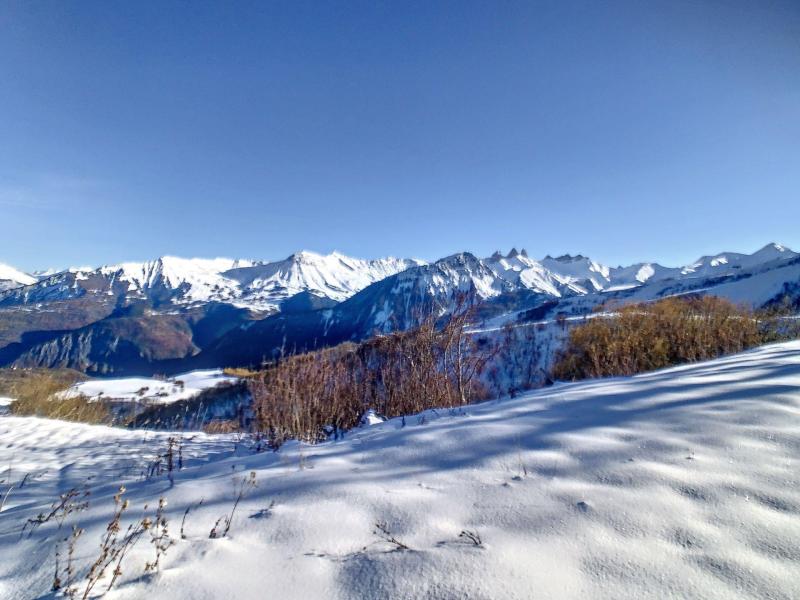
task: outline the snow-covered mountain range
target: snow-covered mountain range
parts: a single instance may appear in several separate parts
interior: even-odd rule
[[[13,292],[0,296],[0,304],[27,304],[76,298],[89,294],[115,296],[131,301],[146,299],[162,305],[166,302],[179,306],[213,302],[225,303],[266,313],[277,312],[284,300],[304,292],[338,302],[354,294],[370,284],[421,262],[407,259],[386,258],[373,260],[354,259],[335,252],[326,256],[303,250],[277,262],[225,259],[190,259],[168,256],[140,263],[134,262],[103,266],[96,269],[71,269],[37,279],[18,272],[17,285],[6,285],[6,290],[13,288]]]
[[[626,289],[662,280],[729,276],[748,269],[798,257],[798,253],[778,244],[769,244],[753,254],[727,252],[712,256],[704,256],[687,266],[672,268],[653,263],[640,263],[612,268],[581,255],[547,256],[540,260],[530,258],[525,251],[511,250],[506,256],[498,252],[482,260],[468,253],[457,254],[428,265],[421,260],[390,258],[367,260],[352,258],[336,252],[326,255],[303,251],[274,262],[219,258],[215,259],[189,259],[167,256],[141,263],[124,263],[91,269],[81,268],[35,277],[0,263],[0,301],[34,303],[46,300],[74,298],[87,293],[113,295],[122,293],[130,300],[149,298],[181,305],[210,302],[221,302],[265,312],[277,312],[282,301],[304,292],[340,303],[371,284],[413,267],[429,267],[414,271],[399,279],[400,288],[413,288],[413,278],[427,279],[428,292],[474,289],[481,298],[489,298],[518,288],[556,297]]]
[[[34,277],[9,268],[1,271],[0,306],[0,365],[68,366],[96,373],[126,372],[147,374],[240,364],[254,364],[278,352],[299,351],[413,326],[423,314],[445,314],[464,296],[476,307],[480,329],[525,321],[586,314],[605,302],[645,301],[676,294],[697,293],[715,294],[759,307],[786,298],[800,307],[800,254],[780,245],[770,244],[751,254],[727,252],[701,258],[681,268],[646,262],[613,268],[581,255],[533,259],[522,249],[481,258],[464,251],[431,263],[410,259],[357,260],[338,253],[323,255],[305,251],[274,262],[248,260],[160,258],[149,262],[76,269]]]

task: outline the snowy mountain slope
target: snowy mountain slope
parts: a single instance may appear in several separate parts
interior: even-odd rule
[[[306,291],[338,301],[344,300],[372,283],[421,263],[416,260],[389,258],[371,260],[355,259],[336,252],[329,255],[322,255],[307,251],[293,254],[283,261],[230,269],[223,274],[228,278],[238,282],[242,289],[239,305],[278,305],[281,301]]]
[[[739,265],[734,269],[709,268],[714,277],[705,277],[697,271],[683,274],[681,268],[669,268],[653,263],[640,263],[626,267],[610,268],[582,256],[547,257],[540,261],[529,258],[526,252],[513,250],[505,256],[498,252],[486,259],[480,259],[468,253],[461,253],[424,266],[409,269],[355,295],[333,311],[332,321],[343,320],[358,324],[360,329],[385,331],[392,327],[405,327],[412,323],[414,311],[426,303],[443,311],[450,307],[457,292],[471,294],[475,300],[498,304],[504,310],[513,311],[540,305],[554,299],[586,310],[615,297],[622,299],[635,296],[639,300],[656,298],[667,294],[716,286],[733,279],[741,279],[775,270],[774,280],[799,281],[796,272],[782,268],[794,264],[800,255],[776,245],[770,245],[751,255],[742,255],[737,259],[730,258],[729,263]],[[757,307],[772,298],[765,290],[754,287],[751,304]],[[747,297],[747,284],[743,284],[737,301]]]
[[[488,267],[501,279],[516,287],[526,288],[541,293],[557,297],[562,295],[563,285],[568,285],[566,278],[561,277],[545,266],[542,262],[531,259],[524,250],[518,252],[513,248],[506,257],[497,252],[485,260]],[[579,291],[578,287],[572,287],[572,291]]]
[[[76,546],[75,565],[80,575],[94,559],[113,508],[112,496],[122,484],[132,505],[122,527],[164,495],[170,532],[176,542],[162,559],[160,574],[144,575],[144,564],[155,556],[148,537],[139,542],[124,561],[121,579],[107,598],[262,598],[265,590],[280,598],[531,598],[585,598],[788,599],[800,597],[800,561],[796,542],[800,537],[800,397],[800,341],[769,346],[730,357],[634,377],[561,384],[516,398],[411,416],[356,430],[339,441],[312,446],[288,444],[276,453],[246,454],[229,438],[202,435],[184,436],[186,467],[175,474],[173,486],[165,475],[144,481],[141,476],[152,456],[166,448],[167,434],[112,429],[29,418],[0,417],[0,479],[23,486],[10,490],[0,524],[0,596],[14,600],[47,594],[53,578],[55,543],[77,525],[85,529]],[[89,510],[71,513],[63,524],[46,523],[29,536],[18,533],[27,519],[48,510],[59,493],[90,488]],[[208,539],[213,523],[232,508],[234,481],[254,471],[257,486],[247,492],[238,507],[227,539]],[[409,550],[402,550],[375,533],[377,522]],[[179,536],[180,520],[189,506],[184,539]]]
[[[651,278],[645,285],[612,287],[602,293],[570,296],[560,300],[545,312],[548,318],[554,318],[558,313],[578,317],[592,313],[599,306],[606,303],[646,302],[667,297],[691,294],[714,295],[757,309],[769,304],[781,303],[785,297],[800,308],[800,255],[743,269],[710,277]],[[517,314],[501,315],[495,319],[500,322],[525,320],[526,311],[521,311]]]
[[[609,267],[582,255],[565,255],[554,258],[549,255],[540,260],[531,259],[524,250],[519,252],[514,249],[505,257],[499,251],[483,261],[498,277],[517,287],[556,297],[618,291],[673,279],[680,280],[734,276],[744,272],[769,266],[776,267],[800,255],[779,244],[769,244],[753,254],[724,253],[714,256],[702,257],[693,263],[683,267],[667,267],[651,262],[636,263],[628,266]]]
[[[565,255],[558,258],[546,257],[542,261],[542,265],[557,277],[563,283],[569,283],[573,285],[573,289],[582,293],[601,291],[611,283],[609,268],[586,257],[579,255],[575,256]]]
[[[167,289],[183,292],[178,296],[180,301],[188,303],[214,300],[225,301],[236,297],[237,288],[234,282],[224,276],[223,273],[232,269],[253,266],[252,261],[234,260],[222,258],[212,259],[188,259],[166,256],[152,261],[141,263],[124,263],[119,265],[100,267],[99,273],[111,278],[111,282],[118,281],[128,283],[128,293],[134,295],[138,293],[146,295],[152,291]]]
[[[168,256],[142,263],[125,263],[93,269],[75,269],[41,277],[39,281],[18,271],[0,268],[0,279],[14,280],[14,287],[26,286],[0,295],[0,304],[26,304],[79,297],[88,294],[114,296],[131,299],[147,298],[179,305],[216,301],[268,312],[278,311],[281,302],[304,291],[339,302],[372,284],[413,267],[425,267],[423,261],[391,258],[372,260],[353,259],[336,252],[325,256],[303,250],[283,260],[268,263],[226,259],[185,259]],[[780,245],[770,244],[751,255],[732,253],[703,257],[686,267],[670,268],[653,263],[639,263],[625,267],[610,268],[581,255],[535,260],[515,250],[504,256],[498,252],[486,259],[479,259],[468,253],[457,254],[435,262],[429,273],[424,269],[411,270],[396,291],[415,289],[418,294],[473,290],[484,300],[509,291],[523,289],[554,297],[619,290],[669,279],[691,279],[729,276],[766,265],[777,265],[800,255]]]
[[[790,260],[796,258],[800,255],[782,245],[771,243],[751,255],[727,252],[712,256],[703,256],[695,262],[682,268],[681,275],[685,277],[716,277],[734,274],[739,270],[744,270],[759,267],[767,264]]]
[[[62,300],[87,296],[114,297],[124,301],[144,300],[178,307],[201,303],[220,302],[264,312],[276,312],[282,301],[305,291],[339,301],[372,283],[421,262],[413,260],[391,258],[372,260],[353,259],[337,253],[325,256],[309,252],[301,252],[281,261],[270,263],[219,258],[215,259],[189,259],[167,256],[142,263],[125,263],[92,269],[73,269],[27,282],[25,287],[0,296],[0,305],[25,304]]]
[[[320,317],[322,329],[313,333],[316,338],[321,339],[329,334],[342,339],[361,339],[375,332],[387,332],[414,326],[431,313],[437,316],[451,312],[462,296],[472,305],[501,298],[527,287],[520,282],[527,271],[518,272],[513,270],[519,265],[507,260],[491,262],[480,259],[470,253],[465,252],[446,257],[430,264],[415,266],[375,283],[349,298]]]
[[[183,364],[153,365],[154,369],[166,372],[231,365],[258,365],[267,357],[274,357],[281,353],[306,351],[347,341],[361,340],[378,333],[411,327],[432,312],[438,316],[455,308],[459,294],[466,294],[469,302],[476,305],[478,322],[503,323],[553,321],[559,313],[577,316],[590,313],[599,305],[609,301],[629,302],[651,300],[670,295],[689,293],[714,293],[718,286],[741,281],[737,286],[739,296],[747,297],[750,289],[754,306],[773,299],[772,293],[786,282],[800,282],[797,272],[791,268],[796,259],[767,264],[726,277],[706,278],[663,279],[636,286],[611,287],[609,291],[585,293],[576,284],[577,278],[564,284],[555,278],[538,280],[535,285],[527,286],[526,273],[536,273],[536,262],[522,255],[482,260],[466,252],[426,265],[413,267],[377,282],[330,309],[308,312],[282,313],[234,327]],[[540,367],[547,367],[552,356],[541,356]],[[761,285],[769,276],[773,283]],[[548,293],[548,284],[558,295]]]
[[[237,365],[254,365],[277,354],[311,349],[413,326],[430,313],[439,316],[453,310],[463,294],[476,309],[476,325],[553,320],[560,314],[576,316],[589,313],[602,303],[641,301],[688,293],[718,294],[758,307],[783,295],[800,307],[800,275],[793,266],[800,263],[800,255],[773,243],[751,255],[728,253],[698,260],[691,268],[667,268],[651,262],[611,268],[580,255],[536,260],[520,250],[483,259],[461,252],[429,264],[400,259],[358,260],[335,253],[326,257],[305,251],[273,263],[163,258],[151,263],[131,263],[87,271],[79,270],[56,274],[26,287],[0,292],[0,335],[7,332],[0,347],[0,364],[22,366],[68,366],[96,373],[146,375]],[[175,346],[175,331],[184,341]]]
[[[0,292],[11,289],[27,285],[31,285],[37,281],[35,277],[22,272],[6,264],[0,263]]]

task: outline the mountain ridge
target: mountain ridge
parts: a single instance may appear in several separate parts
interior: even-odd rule
[[[553,323],[558,315],[580,316],[605,303],[647,301],[678,294],[716,294],[757,307],[786,297],[800,307],[800,255],[778,244],[770,244],[751,254],[727,253],[705,256],[688,266],[672,268],[646,261],[625,267],[609,267],[580,254],[531,259],[525,251],[497,252],[485,259],[463,251],[430,263],[409,259],[354,259],[338,253],[324,255],[303,251],[274,262],[226,259],[186,259],[166,257],[143,263],[124,263],[91,270],[77,269],[43,277],[35,283],[0,293],[0,366],[67,366],[98,374],[177,372],[194,368],[256,364],[288,352],[297,352],[412,327],[427,315],[444,316],[465,301],[475,308],[476,330],[496,330],[533,319]]]

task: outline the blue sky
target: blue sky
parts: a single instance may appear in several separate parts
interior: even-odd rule
[[[371,257],[391,254],[432,259],[465,249],[485,256],[497,248],[526,247],[533,256],[578,251],[613,265],[644,259],[680,265],[701,254],[724,250],[752,251],[771,240],[800,248],[800,3],[788,2],[233,2],[8,2],[0,4],[0,260],[27,269],[148,259],[160,255],[279,258],[301,248]]]

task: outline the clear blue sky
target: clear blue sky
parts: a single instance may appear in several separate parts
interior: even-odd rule
[[[484,255],[516,244],[534,255],[582,252],[614,265],[644,258],[678,265],[710,251],[755,249],[770,240],[800,247],[800,5],[797,1],[621,2],[314,2],[4,1],[0,5],[0,260],[26,269],[147,259],[162,254],[278,258],[303,248],[369,257],[391,254],[432,259],[464,249]]]

